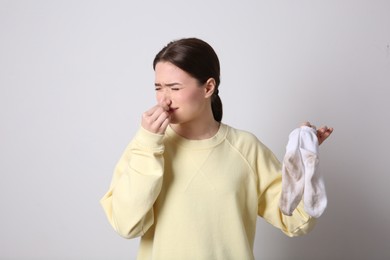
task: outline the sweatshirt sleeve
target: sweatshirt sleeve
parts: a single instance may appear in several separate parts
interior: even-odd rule
[[[153,205],[161,190],[164,166],[163,151],[164,153],[163,135],[154,134],[142,128],[140,128],[133,140],[127,147],[115,168],[111,184],[108,191],[103,197],[100,202],[110,223],[118,234],[126,238],[132,238],[141,236],[153,225],[154,221]]]
[[[258,188],[259,193],[258,202],[258,215],[264,218],[269,223],[283,231],[288,236],[293,237],[307,234],[315,225],[316,219],[309,216],[305,211],[302,201],[300,202],[298,206],[294,211],[291,216],[287,216],[282,213],[279,207],[279,202],[282,189],[282,183],[281,164],[274,154],[264,145],[261,142],[258,147],[257,156]]]

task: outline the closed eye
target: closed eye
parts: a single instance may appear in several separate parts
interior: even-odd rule
[[[182,88],[182,84],[178,83],[174,82],[176,83],[171,83],[163,85],[159,83],[155,83],[155,91],[159,91],[163,88],[161,87],[167,87],[171,89],[169,90],[176,91],[177,91],[181,89]]]

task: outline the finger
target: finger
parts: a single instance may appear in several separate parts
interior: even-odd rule
[[[169,111],[169,107],[171,103],[171,101],[167,101],[167,100],[162,99],[157,103],[159,104],[157,104],[148,110],[143,114],[146,114],[148,116],[152,116],[156,111],[157,110],[161,107],[162,108],[166,111]]]
[[[152,108],[144,113],[142,116],[142,121],[141,123],[142,127],[149,131],[155,133],[159,133],[160,131],[161,133],[160,128],[164,122],[169,116],[169,112],[160,106],[162,105],[157,105]]]
[[[326,140],[332,133],[333,132],[333,128],[327,128],[327,130],[322,133],[318,135],[319,143],[320,144]]]
[[[148,123],[151,124],[155,121],[156,121],[160,114],[164,112],[165,110],[161,107],[158,105],[157,105],[151,109],[147,111],[143,114],[143,120]]]
[[[154,121],[154,124],[158,127],[160,127],[164,121],[165,120],[168,118],[169,118],[169,113],[167,111],[163,110]]]
[[[158,133],[163,134],[168,126],[170,121],[170,117],[169,117],[165,119],[161,125],[159,129]]]
[[[333,128],[328,128],[325,132],[324,134],[326,137],[327,138],[332,134],[333,130]]]
[[[321,134],[325,133],[328,129],[328,127],[327,126],[323,126],[317,130],[317,133]]]
[[[152,116],[155,112],[160,106],[161,105],[156,105],[154,106],[148,110],[144,112],[144,115],[147,116]]]
[[[329,135],[333,132],[333,128],[323,127],[325,128],[320,129],[320,133],[323,134]]]
[[[154,121],[152,125],[152,129],[153,129],[158,133],[164,133],[170,121],[170,117],[168,112],[164,111],[164,112],[160,114],[158,118]]]

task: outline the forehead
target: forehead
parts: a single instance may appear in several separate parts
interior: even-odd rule
[[[194,78],[186,72],[181,69],[173,64],[169,62],[159,62],[156,64],[155,71],[155,78],[156,82],[166,83],[170,83],[179,81],[182,82],[190,80],[194,80]]]

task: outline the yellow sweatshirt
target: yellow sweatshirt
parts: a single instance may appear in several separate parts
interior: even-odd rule
[[[142,237],[137,260],[221,260],[254,259],[253,252],[257,216],[263,217],[266,221],[278,228],[289,236],[305,235],[314,225],[314,219],[304,212],[302,202],[291,216],[282,215],[278,205],[281,192],[281,165],[272,152],[252,134],[221,124],[220,129],[213,138],[202,140],[189,140],[177,135],[169,126],[164,135],[153,134],[141,128],[126,149],[116,167],[109,190],[100,201],[110,222],[118,234],[126,238]]]

